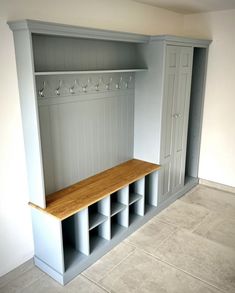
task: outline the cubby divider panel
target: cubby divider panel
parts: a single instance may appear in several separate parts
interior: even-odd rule
[[[142,178],[134,182],[129,185],[129,206],[134,205],[135,213],[141,216],[145,215],[144,214],[144,200],[145,178]]]
[[[88,215],[88,209],[86,208],[81,211],[70,217],[62,221],[62,225],[63,241],[65,247],[69,247],[73,248],[77,251],[82,253],[86,255],[89,255],[90,250],[89,245],[89,236]]]
[[[158,172],[152,172],[145,177],[145,205],[146,211],[144,212],[146,212],[152,207],[150,206],[155,207],[157,206],[158,182]]]

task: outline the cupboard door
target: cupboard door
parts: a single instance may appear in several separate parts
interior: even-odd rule
[[[177,192],[184,184],[185,167],[186,149],[187,135],[188,125],[189,105],[190,99],[191,81],[192,69],[192,65],[193,47],[180,47],[180,59],[178,71],[178,82],[177,93],[174,100],[174,112],[173,116],[174,122],[174,135],[173,139],[174,143],[173,152],[172,151],[174,160],[173,165],[172,184],[171,188],[173,193]]]
[[[158,201],[159,203],[162,202],[168,198],[171,194],[171,189],[172,171],[172,163],[170,160],[169,162],[161,165],[161,169],[159,171],[159,184]]]
[[[173,168],[174,140],[174,103],[178,90],[178,71],[180,60],[180,48],[176,46],[167,46],[166,49],[165,72],[164,81],[163,106],[162,113],[162,119],[161,152],[161,163],[160,175],[159,194],[159,201],[163,201],[171,195],[172,177]]]
[[[184,184],[184,183],[186,148],[188,117],[190,95],[192,67],[192,59],[193,51],[192,47],[188,47],[172,46],[170,45],[166,47],[165,73],[164,80],[163,106],[162,113],[162,124],[161,147],[161,162],[162,167],[160,171],[159,198],[160,202],[165,200],[178,191]]]
[[[161,158],[162,161],[168,160],[172,157],[173,151],[173,144],[174,134],[173,136],[174,128],[173,118],[174,112],[174,101],[176,97],[178,89],[178,70],[180,59],[180,52],[178,47],[174,46],[167,46],[166,59],[165,72],[164,87],[163,104],[162,123],[162,127]]]

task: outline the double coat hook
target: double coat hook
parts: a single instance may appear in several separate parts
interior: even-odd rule
[[[59,80],[59,85],[57,89],[55,91],[57,96],[60,96],[60,91],[62,84],[62,80]]]

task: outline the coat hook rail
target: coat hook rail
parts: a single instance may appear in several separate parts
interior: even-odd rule
[[[68,78],[57,80],[53,77],[52,79],[51,77],[46,81],[45,79],[41,82],[39,77],[38,83],[38,97],[43,98],[56,95],[57,97],[62,96],[79,94],[83,93],[85,94],[91,92],[99,92],[106,91],[123,90],[128,89],[133,80],[133,75],[131,74],[122,75],[118,77],[116,76],[96,76],[82,77],[76,78],[72,81],[69,81]],[[57,86],[53,86],[57,83]],[[40,82],[41,86],[39,86]]]

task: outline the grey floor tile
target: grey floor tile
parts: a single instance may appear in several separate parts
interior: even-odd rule
[[[199,293],[201,292],[206,293],[219,292],[218,290],[168,265],[161,262],[142,252],[137,249],[136,251],[127,258],[113,270],[103,279],[100,282],[103,286],[112,292],[122,293],[129,292],[127,293],[136,292],[140,293],[145,292],[170,293]]]
[[[159,245],[169,237],[176,229],[176,228],[172,226],[162,222],[158,221],[155,219],[153,219],[142,227],[142,228],[138,230],[126,239],[129,242],[135,246],[146,251],[150,253],[154,253]]]
[[[25,288],[29,286],[36,281],[41,278],[45,274],[37,268],[35,267],[32,268],[26,271],[17,277],[13,280],[9,282],[4,286],[0,289],[0,292],[3,293],[7,293],[20,292]]]
[[[235,254],[234,250],[187,231],[184,230],[174,232],[164,243],[164,245],[160,245],[155,255],[162,260],[195,276],[227,292],[235,292]]]
[[[206,238],[222,244],[226,246],[230,247],[235,250],[235,219],[233,218],[229,218],[225,216],[223,216],[217,213],[211,212],[194,231],[194,233],[195,233],[202,236]]]
[[[12,281],[27,271],[33,268],[34,266],[34,264],[33,259],[30,259],[15,269],[1,277],[0,278],[0,289],[5,286],[6,286],[6,284]]]
[[[66,287],[65,287],[61,285],[57,282],[45,274],[45,275],[41,277],[41,278],[30,284],[26,287],[21,290],[20,293],[45,293],[66,292]]]
[[[100,293],[107,292],[101,288],[81,275],[76,278],[69,283],[67,285],[63,286],[59,284],[48,276],[44,275],[43,277],[29,286],[23,289],[20,293],[57,293],[55,292],[62,293],[73,293],[77,292],[82,293]]]
[[[178,200],[175,202],[167,208],[157,215],[157,219],[184,229],[192,230],[202,222],[205,217],[209,214],[209,210],[201,206],[196,205]]]
[[[235,218],[235,194],[233,194],[228,192],[222,191],[201,185],[200,185],[192,192],[191,192],[187,195],[182,197],[180,200],[184,202],[191,203],[204,207],[219,214],[225,215],[232,218]]]
[[[89,280],[85,277],[81,275],[80,275],[69,283],[69,284],[66,285],[66,290],[68,290],[64,292],[73,293],[101,293],[108,292],[104,289],[103,289],[94,283]]]
[[[98,281],[102,278],[114,267],[118,264],[132,252],[135,248],[132,246],[126,243],[122,242],[112,250],[101,258],[94,264],[82,273],[84,274],[84,275],[97,282]]]

